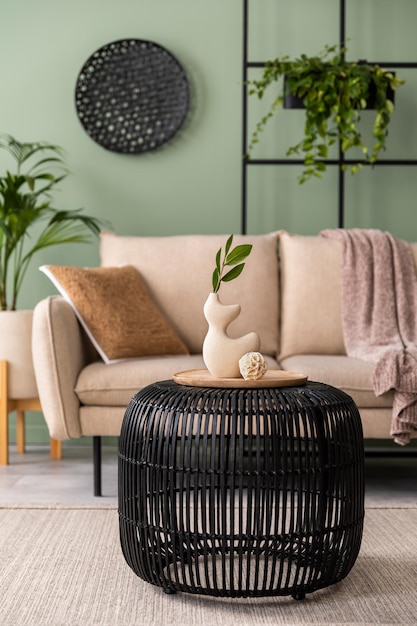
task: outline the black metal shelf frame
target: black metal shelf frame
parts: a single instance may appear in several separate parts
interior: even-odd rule
[[[248,56],[249,30],[249,6],[250,0],[243,0],[243,60],[242,91],[242,155],[247,154],[248,144],[248,92],[247,88],[248,70],[252,68],[261,68],[265,67],[265,61],[249,61]],[[304,165],[303,159],[260,159],[242,158],[241,197],[241,234],[247,234],[247,201],[248,167],[254,165],[258,166],[267,165]],[[325,159],[326,165],[338,167],[338,224],[339,228],[344,228],[345,196],[345,172],[342,166],[359,163],[371,165],[363,160],[353,159],[355,160],[346,159],[339,143],[338,159]],[[346,36],[346,0],[339,0],[339,45],[341,50],[345,48]],[[417,166],[417,159],[380,159],[372,166]],[[417,62],[377,62],[382,67],[397,69],[417,69]]]

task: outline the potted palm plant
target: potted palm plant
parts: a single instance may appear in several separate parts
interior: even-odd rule
[[[305,110],[304,135],[299,142],[287,149],[287,156],[302,153],[305,167],[299,179],[301,184],[313,177],[321,177],[326,168],[325,160],[329,154],[329,148],[338,141],[343,154],[353,148],[360,148],[365,162],[376,163],[381,151],[385,149],[389,123],[394,109],[394,93],[405,81],[376,64],[347,61],[345,57],[346,49],[336,46],[327,46],[319,55],[310,57],[304,54],[294,60],[286,56],[266,62],[261,78],[249,82],[249,94],[263,98],[266,90],[281,85],[268,111],[257,124],[251,138],[248,155],[260,139],[260,134],[271,117],[281,108],[289,108],[292,97],[298,100],[296,107],[304,106]],[[375,114],[373,124],[373,146],[368,146],[363,137],[359,124],[363,110],[369,108],[372,97]],[[351,166],[352,173],[356,173],[363,164],[359,162]]]
[[[0,360],[6,360],[10,363],[9,398],[37,397],[37,389],[32,369],[31,346],[32,311],[16,311],[18,298],[25,275],[32,259],[37,252],[48,247],[66,243],[86,242],[90,240],[89,235],[99,233],[101,221],[83,213],[81,209],[73,210],[60,210],[54,207],[51,194],[53,190],[68,174],[62,149],[58,146],[46,142],[22,143],[9,135],[3,133],[0,137],[0,149],[8,153],[15,163],[13,171],[7,170],[0,178]]]

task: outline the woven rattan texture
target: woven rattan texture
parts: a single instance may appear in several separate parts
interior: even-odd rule
[[[120,439],[119,462],[119,516],[121,545],[126,561],[138,576],[168,592],[182,591],[219,596],[261,596],[290,595],[300,600],[305,594],[339,581],[350,572],[360,549],[364,515],[363,442],[360,416],[351,398],[339,390],[320,383],[311,383],[298,387],[263,389],[216,389],[180,386],[170,380],[147,386],[133,398],[126,411]]]
[[[86,61],[79,74],[76,85],[75,101],[77,113],[82,125],[91,138],[106,149],[117,152],[135,154],[155,149],[172,138],[184,122],[189,107],[189,90],[187,78],[180,64],[169,51],[153,42],[133,39],[115,41],[99,49]]]

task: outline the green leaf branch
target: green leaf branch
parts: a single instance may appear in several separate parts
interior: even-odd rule
[[[229,282],[238,277],[242,272],[245,265],[244,261],[247,259],[252,249],[252,244],[243,244],[231,249],[233,241],[233,235],[230,235],[226,243],[224,253],[221,247],[216,254],[216,265],[212,277],[212,282],[213,292],[217,293],[219,290],[222,282]],[[227,271],[226,271],[228,267],[233,268]]]

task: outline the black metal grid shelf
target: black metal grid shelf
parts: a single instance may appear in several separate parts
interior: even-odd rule
[[[344,227],[345,188],[345,172],[342,166],[360,163],[370,167],[389,166],[417,166],[417,159],[381,159],[373,164],[361,159],[346,159],[339,145],[338,159],[325,159],[326,166],[338,166],[338,227]],[[248,61],[249,11],[249,0],[243,0],[243,63],[242,112],[242,155],[247,154],[248,142],[248,92],[247,88],[248,70],[252,68],[261,68],[265,67],[265,61]],[[242,158],[241,203],[241,234],[247,234],[247,205],[248,167],[254,165],[258,166],[269,165],[304,165],[303,159],[260,159]],[[340,48],[344,47],[346,39],[346,0],[339,0],[339,42]],[[417,62],[391,62],[387,61],[381,62],[373,61],[382,67],[396,69],[417,69]]]

